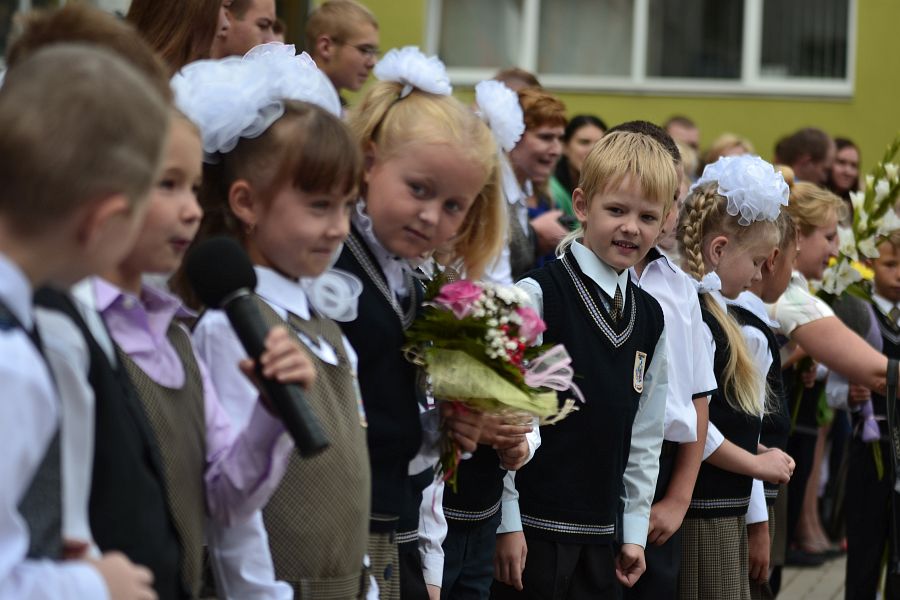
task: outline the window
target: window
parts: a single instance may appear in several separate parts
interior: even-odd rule
[[[490,0],[429,0],[427,41],[429,50],[444,59],[454,83],[471,84],[492,76],[499,69],[516,65],[536,73],[546,85],[561,89],[693,93],[766,94],[849,96],[853,94],[853,62],[856,0]]]

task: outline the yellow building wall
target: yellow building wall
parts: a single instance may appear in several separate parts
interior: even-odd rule
[[[900,54],[896,50],[897,27],[900,22],[900,3],[896,0],[857,0],[858,20],[855,87],[853,97],[848,99],[783,97],[686,95],[674,96],[641,94],[558,92],[559,97],[566,103],[570,115],[587,112],[599,115],[610,125],[637,118],[661,123],[673,114],[685,114],[694,119],[701,129],[703,147],[723,132],[732,132],[749,138],[763,158],[771,158],[775,142],[781,136],[808,125],[818,126],[835,136],[851,137],[860,145],[865,168],[872,166],[900,128]],[[427,0],[362,0],[379,18],[382,49],[405,45],[425,45]],[[456,94],[468,101],[471,97],[471,91],[457,87]]]

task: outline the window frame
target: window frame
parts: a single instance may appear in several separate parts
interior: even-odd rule
[[[840,99],[852,98],[855,90],[858,0],[848,0],[847,71],[845,79],[791,78],[762,77],[760,73],[764,0],[744,0],[741,76],[737,79],[677,78],[647,76],[646,72],[647,38],[649,23],[649,0],[634,0],[634,15],[632,27],[631,68],[630,76],[595,76],[537,73],[542,83],[553,89],[575,91],[685,95],[792,96],[814,96]],[[517,65],[534,73],[538,63],[538,45],[540,21],[540,0],[522,0],[522,34]],[[444,0],[428,0],[426,12],[426,47],[429,54],[437,54],[440,45],[441,15]],[[471,68],[447,67],[452,83],[460,85],[473,85],[479,81],[493,77],[498,68]]]

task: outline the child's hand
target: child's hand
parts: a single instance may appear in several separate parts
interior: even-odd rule
[[[766,521],[747,525],[748,535],[749,567],[749,577],[751,581],[761,584],[767,581],[768,577],[770,554],[770,540],[767,520]]]
[[[494,562],[494,577],[499,581],[513,587],[520,592],[523,588],[522,579],[527,553],[527,545],[522,531],[497,534]]]
[[[522,425],[510,424],[506,422],[503,416],[499,415],[485,415],[479,443],[489,445],[495,449],[500,450],[517,447],[521,442],[525,435],[531,432],[533,428],[531,425]]]
[[[502,468],[511,471],[517,470],[523,466],[528,458],[529,450],[528,440],[522,437],[520,443],[516,446],[508,448],[497,450],[500,460]]]
[[[617,557],[615,567],[616,576],[622,585],[626,587],[631,588],[646,570],[646,565],[644,553],[644,549],[640,546],[635,544],[623,544]]]
[[[275,326],[270,331],[265,340],[265,350],[260,359],[261,368],[263,376],[281,383],[298,384],[306,388],[312,386],[316,378],[315,368],[312,361],[293,336],[282,326]],[[250,359],[242,360],[239,365],[243,373],[263,392],[255,376],[254,361]]]
[[[680,528],[690,502],[684,503],[667,496],[658,502],[652,505],[651,510],[647,541],[658,546],[665,544],[669,539]]]
[[[458,444],[462,451],[471,453],[475,451],[484,425],[484,415],[466,407],[449,402],[440,402],[441,416],[452,437]]]
[[[562,211],[557,209],[550,210],[530,221],[531,226],[535,233],[538,255],[542,255],[552,251],[567,234],[568,230],[559,223],[559,218],[563,215]]]
[[[864,403],[871,399],[871,391],[866,387],[856,384],[851,383],[849,386],[849,394],[848,396],[849,404],[856,405]]]
[[[792,475],[795,467],[795,462],[791,457],[779,449],[773,448],[765,452],[755,456],[754,461],[757,472],[753,478],[775,484],[780,484],[787,483]]]
[[[157,595],[152,587],[153,579],[152,573],[149,569],[134,564],[122,554],[118,552],[105,553],[100,559],[90,561],[100,574],[106,584],[110,600],[157,600]]]

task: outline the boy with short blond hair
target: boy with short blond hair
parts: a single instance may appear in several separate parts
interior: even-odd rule
[[[367,8],[354,0],[328,0],[310,14],[306,28],[306,39],[307,49],[319,68],[325,73],[339,93],[344,89],[351,91],[358,91],[366,81],[377,60],[379,52],[379,30],[378,23],[373,13]]]
[[[169,118],[167,103],[147,80],[120,59],[101,50],[78,45],[61,44],[35,53],[8,71],[0,94],[0,178],[4,183],[0,196],[0,375],[9,401],[0,404],[0,478],[4,483],[0,490],[0,598],[76,598],[153,599],[152,575],[115,552],[94,560],[61,560],[72,556],[62,537],[59,435],[59,399],[42,352],[39,333],[35,331],[31,292],[37,287],[50,284],[65,287],[81,278],[108,268],[128,252],[143,218],[145,196],[157,173]]]

